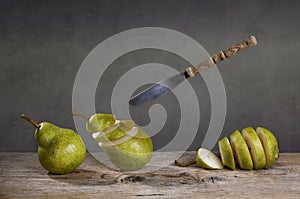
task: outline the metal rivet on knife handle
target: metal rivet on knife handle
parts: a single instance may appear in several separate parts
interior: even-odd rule
[[[192,77],[198,72],[202,70],[204,70],[215,64],[217,64],[225,60],[234,56],[241,51],[249,47],[251,47],[257,45],[257,41],[255,37],[254,36],[250,36],[250,37],[243,41],[233,46],[227,48],[212,56],[197,66],[195,67],[188,67],[186,70],[186,71],[190,77]]]

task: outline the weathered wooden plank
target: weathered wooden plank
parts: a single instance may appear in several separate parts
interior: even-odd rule
[[[225,169],[223,170],[205,170],[200,168],[195,165],[188,167],[178,167],[173,164],[160,170],[148,173],[139,173],[135,174],[116,171],[111,170],[97,161],[90,155],[88,155],[84,164],[70,174],[64,175],[56,175],[48,174],[40,165],[37,158],[37,154],[33,153],[0,153],[0,198],[43,198],[47,197],[60,198],[166,198],[238,198],[300,198],[300,153],[288,153],[280,154],[280,157],[270,169],[248,171],[238,170],[233,171]],[[158,166],[163,163],[163,157],[166,155],[177,157],[174,152],[163,153],[155,153],[155,156],[162,157],[162,159],[157,161]],[[191,151],[182,158],[188,159],[194,155]]]

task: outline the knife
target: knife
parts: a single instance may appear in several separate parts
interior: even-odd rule
[[[254,36],[250,36],[250,37],[241,42],[237,44],[227,48],[217,53],[205,60],[197,66],[193,66],[187,67],[185,71],[157,83],[156,83],[143,91],[134,96],[129,100],[129,104],[134,106],[142,104],[153,100],[159,97],[164,95],[173,89],[183,81],[187,79],[195,76],[195,74],[227,59],[232,57],[241,51],[249,47],[257,45],[257,41]]]

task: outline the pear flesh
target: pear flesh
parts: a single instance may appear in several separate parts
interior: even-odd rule
[[[201,149],[198,149],[196,157],[196,161],[199,166],[205,169],[222,169],[224,168],[222,163],[219,157],[218,158],[215,154],[208,150],[203,148],[199,148]]]
[[[253,169],[253,165],[252,161],[251,156],[246,143],[240,132],[237,130],[230,135],[230,141],[232,145],[233,150],[239,165],[241,169],[244,169],[249,170]]]
[[[252,158],[253,164],[255,169],[260,169],[265,167],[266,165],[266,159],[264,149],[262,144],[255,130],[251,127],[247,127],[242,130],[242,135],[247,144],[249,150]]]
[[[88,121],[86,126],[88,132],[92,133],[92,137],[99,143],[99,145],[107,155],[112,163],[116,166],[122,170],[136,170],[143,167],[150,161],[152,157],[153,147],[152,141],[148,134],[140,128],[134,127],[134,122],[129,120],[125,121],[116,121],[114,115],[110,114],[93,114]]]

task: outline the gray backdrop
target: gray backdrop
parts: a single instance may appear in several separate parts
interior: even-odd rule
[[[0,126],[1,132],[0,151],[37,151],[37,145],[34,139],[34,128],[20,118],[20,113],[26,113],[38,121],[47,120],[64,127],[75,128],[73,120],[69,115],[72,110],[72,89],[77,71],[87,54],[98,44],[110,36],[132,28],[153,26],[174,29],[190,36],[200,43],[210,54],[214,53],[251,35],[256,35],[259,45],[218,66],[225,85],[227,97],[227,114],[222,136],[228,135],[236,129],[241,129],[246,126],[265,126],[272,130],[278,138],[281,151],[290,152],[300,152],[300,93],[300,63],[299,58],[300,36],[300,1],[263,1],[259,0],[195,1],[154,0],[118,1],[42,1],[0,0],[0,58],[1,62],[0,85],[1,96]],[[171,53],[155,50],[141,50],[124,55],[113,63],[99,83],[96,98],[96,107],[98,112],[110,112],[110,96],[114,84],[126,70],[143,63],[154,62],[163,63],[182,71],[189,63]],[[156,150],[168,142],[178,126],[178,101],[170,94],[160,101],[169,113],[167,126],[160,134],[153,138]],[[200,100],[201,120],[198,134],[190,149],[194,150],[199,147],[208,126],[210,114],[210,101],[205,84],[192,79],[191,82]],[[146,109],[140,111],[132,110],[132,114],[139,124],[147,124]]]

